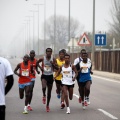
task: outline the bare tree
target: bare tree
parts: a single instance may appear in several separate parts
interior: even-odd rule
[[[69,41],[68,38],[68,18],[64,16],[56,16],[56,28],[55,35],[56,33],[55,37],[55,41],[57,49],[59,49],[64,47],[64,49],[67,45]],[[74,37],[81,33],[83,29],[83,26],[76,20],[72,18],[71,17],[70,24],[71,24],[70,29],[70,37]],[[53,44],[54,40],[54,16],[51,16],[50,18],[46,20],[46,34],[49,39],[50,39],[52,44]]]
[[[120,0],[113,0],[111,12],[111,16],[112,16],[113,23],[110,23],[110,28],[111,26],[110,32],[113,36],[114,38],[115,36],[116,42],[116,43],[120,44]]]

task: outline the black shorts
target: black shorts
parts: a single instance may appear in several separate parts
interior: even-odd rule
[[[62,84],[62,88],[64,86],[66,86],[69,88],[67,89],[71,88],[74,88],[74,84],[72,85],[68,85]]]
[[[5,120],[5,107],[6,109],[5,105],[0,105],[0,120]]]
[[[92,81],[90,80],[89,80],[85,82],[79,82],[79,86],[84,87],[85,87],[86,83],[89,81],[90,81],[92,85]]]
[[[47,84],[53,84],[54,79],[53,81],[53,75],[46,75],[42,74],[41,77],[41,82],[43,78],[44,79],[47,81]]]
[[[62,85],[62,84],[61,80],[55,80],[56,84]]]

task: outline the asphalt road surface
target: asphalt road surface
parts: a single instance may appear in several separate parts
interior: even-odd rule
[[[74,91],[74,95],[73,100],[70,101],[70,106],[71,112],[70,114],[66,114],[66,109],[65,107],[62,111],[60,108],[60,99],[57,98],[56,91],[56,89],[55,82],[53,86],[51,99],[50,104],[50,111],[48,114],[46,111],[46,105],[42,104],[42,91],[41,84],[40,75],[37,75],[36,81],[34,89],[34,93],[33,98],[31,105],[33,109],[33,111],[30,111],[29,114],[22,114],[24,106],[24,98],[23,100],[19,99],[18,82],[18,78],[15,74],[14,77],[15,80],[14,85],[12,89],[8,94],[6,97],[6,120],[107,120],[120,119],[120,81],[115,81],[111,79],[101,77],[93,75],[92,78],[93,78],[93,82],[91,88],[90,101],[91,103],[84,111],[80,103],[78,103],[78,88],[77,83],[75,84]],[[12,65],[13,70],[18,63],[22,61],[23,60],[17,59],[10,59],[10,61]]]

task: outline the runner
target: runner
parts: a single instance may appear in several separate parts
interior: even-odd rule
[[[48,112],[50,111],[49,104],[51,98],[51,94],[53,83],[53,69],[56,68],[56,59],[51,56],[52,54],[52,50],[51,48],[47,48],[46,51],[46,56],[43,57],[38,60],[37,63],[38,65],[41,61],[42,63],[42,73],[41,77],[42,85],[43,97],[42,102],[43,100],[43,104],[46,104],[46,111]],[[46,87],[47,89],[47,105],[46,102]]]
[[[79,57],[74,60],[74,64],[76,67],[77,71],[81,70],[80,69],[79,64],[83,59],[82,58],[82,54],[87,52],[86,51],[85,49],[82,49],[79,55]],[[78,86],[78,90],[79,92],[80,93],[79,86],[79,82],[80,74],[79,76],[80,72],[78,72],[77,80]],[[81,96],[79,93],[79,98],[78,100],[80,104],[82,100],[81,101]],[[91,63],[91,61],[88,57],[88,61],[90,61]],[[91,68],[92,70],[92,65]]]
[[[4,58],[0,57],[0,120],[5,120],[5,107],[6,109],[5,102],[5,95],[10,91],[12,87],[14,82],[13,73],[11,66],[8,60]],[[6,86],[5,83],[5,79],[6,81]]]
[[[56,88],[57,97],[59,100],[61,96],[61,108],[62,110],[65,106],[64,101],[64,96],[62,90],[62,85],[61,81],[62,77],[62,75],[61,73],[58,77],[57,76],[55,80],[56,84],[56,86],[57,90]],[[65,62],[64,58],[65,54],[64,50],[60,50],[62,51],[59,51],[59,58],[56,59],[58,67],[60,68]],[[56,77],[57,72],[56,70],[54,77],[55,75]]]
[[[74,82],[78,74],[77,75],[77,71],[75,67],[75,66],[70,64],[70,55],[66,54],[65,55],[65,64],[61,67],[60,68],[56,76],[55,75],[55,80],[57,76],[62,72],[62,77],[63,75],[62,80],[62,86],[64,87],[62,87],[64,94],[64,96],[67,108],[67,112],[65,113],[70,114],[70,110],[68,96],[69,93],[69,99],[72,100],[73,96],[73,94]],[[73,72],[75,72],[75,76],[73,78]]]
[[[24,90],[25,92],[25,105],[24,109],[23,114],[28,114],[27,106],[29,103],[30,97],[31,83],[32,85],[31,81],[30,74],[34,74],[32,69],[31,68],[30,64],[28,63],[29,59],[29,56],[26,54],[23,58],[23,62],[18,64],[15,69],[14,72],[17,76],[18,74],[19,79],[18,83],[19,83],[18,87],[19,85],[19,93],[20,99],[23,99],[24,97]],[[17,72],[19,69],[19,73]]]
[[[88,54],[87,53],[83,53],[82,56],[83,61],[80,62],[80,71],[79,86],[79,91],[81,96],[83,109],[85,109],[85,105],[86,106],[89,104],[91,103],[88,103],[89,101],[90,88],[92,81],[92,77],[91,79],[90,73],[92,72],[91,69],[91,63],[88,59]]]
[[[30,106],[33,95],[33,90],[35,82],[36,74],[36,70],[39,75],[41,73],[38,71],[38,67],[40,66],[36,66],[37,60],[35,58],[35,51],[33,50],[31,50],[29,56],[30,56],[29,59],[29,64],[33,66],[34,74],[35,75],[31,74],[30,75],[30,76],[32,84],[30,94],[30,99],[29,103],[27,107],[28,110],[31,111],[33,110],[31,106]]]

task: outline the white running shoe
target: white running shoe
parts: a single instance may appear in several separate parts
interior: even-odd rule
[[[87,99],[87,104],[90,105],[90,101],[91,100]]]
[[[23,114],[28,114],[28,110],[24,108]]]
[[[87,101],[87,104],[90,105],[90,101]]]
[[[83,110],[87,109],[86,108],[84,104],[84,103],[83,101],[82,106]]]
[[[67,107],[67,112],[65,113],[70,114],[70,109],[71,108]]]

